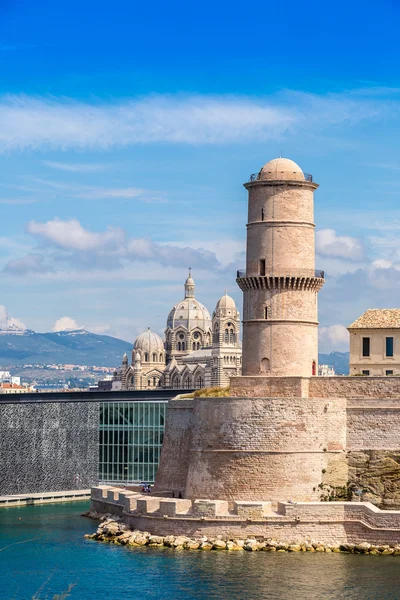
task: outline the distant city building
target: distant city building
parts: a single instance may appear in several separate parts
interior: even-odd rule
[[[242,351],[239,337],[240,323],[240,315],[232,298],[225,293],[218,302],[211,318],[210,314],[206,307],[195,298],[195,284],[190,272],[184,286],[185,292],[184,298],[173,307],[168,316],[164,340],[150,329],[138,336],[134,344],[130,366],[126,353],[123,358],[121,367],[114,374],[113,389],[132,390],[162,388],[170,389],[191,388],[200,388],[212,386],[228,386],[230,377],[241,374]]]
[[[0,382],[0,394],[19,394],[28,393],[33,391],[32,387],[27,386],[23,386],[8,382]]]
[[[21,377],[17,376],[12,376],[10,372],[8,371],[0,371],[0,382],[7,382],[18,385],[21,385]]]
[[[323,364],[318,366],[318,376],[324,376],[328,377],[335,376],[336,374],[334,368],[330,365]]]
[[[105,379],[100,380],[95,384],[89,386],[89,391],[111,391],[113,388],[113,376],[107,376],[103,378]]]
[[[350,375],[371,375],[382,376],[400,375],[400,309],[369,309],[348,327],[350,334]]]
[[[49,384],[37,384],[33,385],[33,390],[39,392],[57,392],[68,391],[68,384],[64,383],[51,383]]]

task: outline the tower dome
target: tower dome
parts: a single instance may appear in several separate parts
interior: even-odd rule
[[[305,180],[304,174],[301,168],[292,160],[285,158],[276,158],[266,163],[261,170],[258,177],[259,180],[282,180],[286,181],[291,180]]]
[[[232,297],[231,297],[225,292],[224,296],[223,296],[219,299],[217,303],[216,308],[232,309],[236,309],[236,305],[235,302]]]
[[[153,332],[148,327],[148,330],[138,336],[134,344],[134,349],[135,351],[139,350],[143,353],[160,352],[164,352],[164,343],[160,336]]]

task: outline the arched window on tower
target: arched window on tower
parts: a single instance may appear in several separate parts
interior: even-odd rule
[[[261,208],[261,221],[264,221],[264,208]]]
[[[145,358],[145,362],[149,362],[149,354],[147,353],[146,352],[144,356]]]
[[[230,329],[226,328],[224,334],[224,340],[225,344],[228,344],[229,342],[229,330]]]
[[[180,351],[181,351],[181,342],[178,342],[177,345],[177,350]]]
[[[214,330],[213,333],[213,343],[217,344],[219,341],[219,329],[217,325],[216,325]]]
[[[185,342],[182,342],[182,351],[186,350],[185,349]]]
[[[152,358],[153,362],[156,362],[157,361],[157,357],[156,353],[153,353],[153,357]]]
[[[312,376],[316,376],[316,361],[313,361],[312,364]]]
[[[196,349],[196,343],[194,342],[193,341],[192,346],[193,351],[197,350]]]
[[[161,353],[159,357],[159,362],[163,362],[163,356]]]

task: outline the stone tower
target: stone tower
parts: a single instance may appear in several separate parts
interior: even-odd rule
[[[212,325],[213,323],[213,335],[211,356],[212,362],[212,368],[211,385],[223,387],[228,386],[230,378],[241,374],[241,361],[242,353],[240,341],[240,314],[236,307],[234,300],[226,293],[218,301],[213,314]]]
[[[244,294],[243,317],[243,375],[300,376],[308,377],[317,374],[318,352],[318,333],[317,294],[324,282],[323,271],[315,271],[314,191],[318,186],[309,175],[303,172],[297,164],[288,159],[279,158],[270,161],[244,185],[248,192],[247,256],[245,272],[238,271],[237,282]]]

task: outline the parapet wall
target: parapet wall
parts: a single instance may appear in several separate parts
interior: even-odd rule
[[[202,536],[221,535],[222,538],[240,538],[252,536],[267,538],[276,538],[290,543],[313,539],[328,544],[368,542],[372,544],[397,544],[400,539],[400,511],[382,511],[369,503],[359,502],[295,503],[279,502],[277,511],[271,510],[271,503],[260,501],[251,502],[238,500],[230,507],[228,502],[219,500],[199,499],[195,501],[147,496],[119,489],[103,486],[92,489],[92,509],[100,513],[109,513],[119,515],[132,529],[136,528],[157,535],[181,535]]]
[[[230,392],[233,397],[276,397],[345,398],[374,398],[379,399],[400,398],[400,377],[373,377],[369,376],[361,377],[344,377],[340,376],[330,377],[278,377],[256,376],[242,376],[230,378]]]

